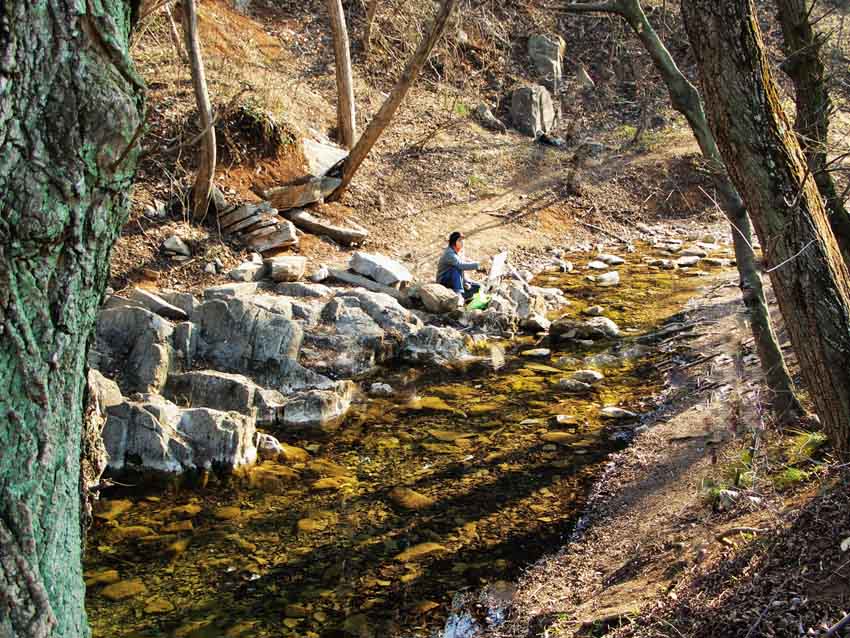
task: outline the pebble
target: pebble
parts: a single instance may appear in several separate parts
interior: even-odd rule
[[[603,253],[598,255],[597,256],[597,260],[601,261],[610,266],[623,264],[625,261],[623,258],[616,255]]]
[[[425,558],[434,554],[446,552],[447,548],[437,543],[431,542],[426,542],[411,547],[395,556],[395,560],[402,562],[413,562]]]
[[[582,393],[590,391],[592,389],[590,385],[586,383],[573,379],[560,379],[557,383],[558,389],[570,393]]]
[[[229,521],[241,517],[242,513],[241,508],[234,506],[225,506],[217,508],[213,512],[213,516],[219,520]]]
[[[380,397],[388,397],[393,396],[394,392],[393,388],[389,384],[377,382],[372,383],[369,389],[369,394],[373,396]]]
[[[603,306],[595,305],[584,309],[582,313],[588,316],[602,316],[604,310]]]
[[[584,369],[585,370],[579,370],[573,373],[572,378],[583,383],[591,384],[596,383],[604,379],[604,374],[597,371]]]
[[[161,597],[154,597],[149,599],[144,609],[144,612],[150,614],[156,614],[169,613],[175,609],[174,605],[169,601]]]
[[[412,489],[404,487],[395,487],[389,494],[390,500],[395,504],[405,509],[412,510],[419,510],[428,508],[434,504],[434,500],[431,498]]]
[[[117,582],[109,585],[103,588],[100,593],[106,598],[112,601],[118,601],[137,596],[148,591],[143,582],[137,578]]]
[[[521,356],[535,358],[545,358],[550,356],[551,350],[547,348],[536,348],[520,352]]]
[[[634,418],[638,416],[636,413],[625,409],[614,406],[607,406],[600,409],[600,414],[603,418],[612,419],[623,419]]]
[[[84,574],[85,580],[85,585],[88,587],[101,584],[107,585],[119,582],[120,580],[120,576],[118,571],[114,569],[107,569],[101,570],[87,572]]]

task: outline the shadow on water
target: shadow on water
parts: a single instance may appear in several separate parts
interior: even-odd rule
[[[313,461],[328,460],[332,465],[294,464],[295,474],[254,487],[238,478],[200,488],[159,490],[117,489],[107,497],[133,502],[116,524],[98,521],[89,538],[86,567],[90,573],[115,568],[122,579],[141,578],[147,592],[118,602],[108,601],[94,585],[86,602],[95,637],[120,636],[289,636],[327,638],[339,636],[427,636],[443,622],[454,593],[513,577],[542,555],[557,549],[571,532],[609,452],[621,446],[615,429],[599,419],[599,406],[613,403],[642,412],[651,407],[664,382],[655,366],[656,355],[621,344],[589,346],[571,345],[539,361],[518,355],[532,340],[517,341],[505,369],[467,376],[428,372],[407,388],[404,398],[369,400],[358,406],[343,429],[323,442],[299,440],[278,431],[280,439],[310,449]],[[574,302],[565,313],[578,316],[588,305],[601,303],[628,334],[645,333],[682,308],[704,282],[681,274],[653,271],[636,256],[620,269],[625,283],[615,290],[590,287],[581,274],[543,276],[540,285],[559,285]],[[587,396],[564,395],[556,381],[586,366],[604,371],[606,378]],[[392,496],[402,486],[426,497],[413,509],[404,509]],[[173,507],[196,504],[191,525],[177,522]],[[315,479],[343,475],[333,490],[315,490]],[[388,380],[398,388],[406,371],[387,371]],[[570,415],[569,425],[557,425],[554,415]],[[542,436],[558,431],[558,442]]]

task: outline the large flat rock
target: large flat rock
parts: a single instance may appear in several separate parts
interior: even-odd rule
[[[355,252],[349,263],[349,267],[355,272],[387,286],[393,286],[400,283],[408,283],[412,281],[412,275],[404,265],[384,255],[376,253]]]

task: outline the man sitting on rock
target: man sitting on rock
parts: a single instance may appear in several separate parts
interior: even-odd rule
[[[480,288],[479,284],[466,279],[465,272],[472,270],[480,270],[481,266],[478,262],[465,262],[462,253],[464,242],[464,234],[458,231],[454,231],[450,234],[447,247],[442,254],[438,263],[436,281],[440,284],[463,296],[464,300],[468,301]]]

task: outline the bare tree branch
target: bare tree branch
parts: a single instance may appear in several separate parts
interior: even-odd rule
[[[622,14],[622,10],[617,0],[609,2],[585,3],[578,3],[564,4],[555,6],[549,5],[545,7],[548,9],[556,12],[571,13],[585,13],[598,12]]]

